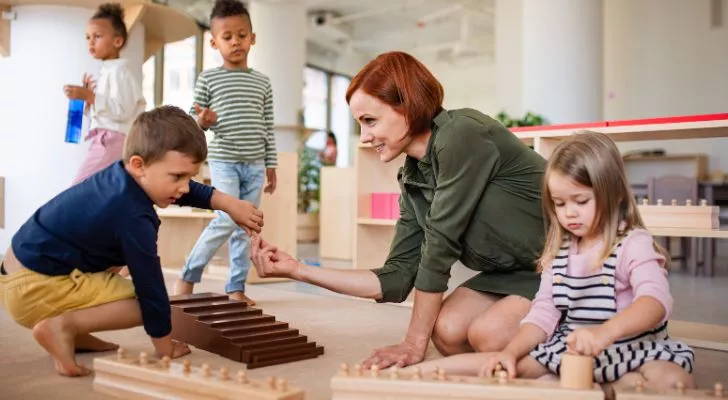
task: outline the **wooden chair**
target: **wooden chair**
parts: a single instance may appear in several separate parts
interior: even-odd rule
[[[659,177],[652,177],[648,182],[648,188],[647,193],[650,204],[656,204],[660,198],[665,206],[669,207],[673,199],[677,200],[677,205],[685,205],[687,200],[691,200],[693,204],[698,204],[698,197],[699,183],[697,177],[690,177],[675,175],[667,175]],[[683,237],[679,238],[680,244],[679,252],[677,257],[672,257],[670,246],[670,238],[664,238],[664,245],[673,260],[681,259],[684,260],[684,265],[695,275],[697,275],[698,269],[698,255],[699,251],[703,246],[703,240],[715,240],[690,237]],[[708,254],[704,253],[701,265],[704,268],[704,272],[708,272],[712,274],[712,268],[713,254]]]

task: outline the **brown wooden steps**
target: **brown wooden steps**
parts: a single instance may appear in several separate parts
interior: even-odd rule
[[[225,295],[210,293],[195,293],[197,294],[172,296],[170,300],[172,312],[172,335],[174,339],[233,360],[245,363],[249,369],[314,358],[324,353],[324,348],[308,341],[307,336],[300,334],[298,330],[290,327],[288,323],[276,320],[274,316],[265,314],[261,309],[249,306],[244,302],[230,299]]]

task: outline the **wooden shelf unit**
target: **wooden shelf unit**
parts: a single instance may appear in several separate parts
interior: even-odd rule
[[[619,121],[588,124],[579,124],[566,126],[513,128],[514,134],[525,143],[534,146],[534,150],[545,158],[549,157],[555,147],[560,141],[581,130],[586,129],[607,134],[615,141],[680,140],[728,137],[728,114],[644,120],[650,123],[640,123],[640,121]],[[385,164],[379,160],[378,154],[370,145],[359,143],[356,149],[355,167],[356,183],[356,222],[353,268],[372,268],[381,266],[387,256],[394,233],[395,220],[380,220],[370,218],[370,193],[375,192],[395,192],[399,191],[396,175],[404,160],[404,156]],[[650,230],[657,236],[728,238],[728,230],[696,229],[692,230],[659,228]]]
[[[355,244],[353,250],[353,268],[367,269],[380,267],[386,259],[394,234],[394,227],[397,220],[371,219],[371,193],[376,192],[400,192],[397,180],[398,169],[404,164],[405,155],[384,164],[379,158],[379,154],[369,145],[360,143],[356,148],[355,163],[355,193],[356,197],[355,218],[356,223],[354,237]]]

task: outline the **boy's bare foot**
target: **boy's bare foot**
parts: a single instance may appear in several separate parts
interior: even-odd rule
[[[63,315],[44,320],[35,325],[32,331],[33,336],[40,345],[53,357],[56,370],[60,375],[72,377],[78,376],[82,376],[90,374],[90,370],[76,363],[74,353],[74,335],[70,328],[66,322]]]
[[[237,291],[229,294],[229,298],[233,300],[243,301],[246,302],[249,306],[253,306],[257,303],[256,302],[248,297],[242,292]]]
[[[75,349],[76,353],[93,352],[101,352],[115,350],[119,348],[119,345],[109,342],[104,341],[90,334],[83,334],[75,336]]]
[[[194,285],[193,283],[185,281],[182,279],[177,279],[174,284],[173,287],[173,294],[176,295],[187,294],[191,294],[193,293]]]

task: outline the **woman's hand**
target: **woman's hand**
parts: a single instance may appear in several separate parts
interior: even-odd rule
[[[424,359],[426,348],[422,348],[406,341],[403,343],[384,347],[374,350],[371,356],[364,361],[362,365],[363,368],[370,368],[376,365],[380,370],[395,365],[400,368],[419,363]]]
[[[290,278],[299,269],[300,265],[298,261],[288,254],[265,242],[261,237],[256,235],[251,238],[250,246],[251,254],[250,258],[257,272],[260,277],[283,277]]]
[[[596,327],[584,328],[576,329],[566,337],[566,342],[569,352],[587,356],[597,356],[604,350],[613,343],[613,341],[607,331],[601,326]]]

